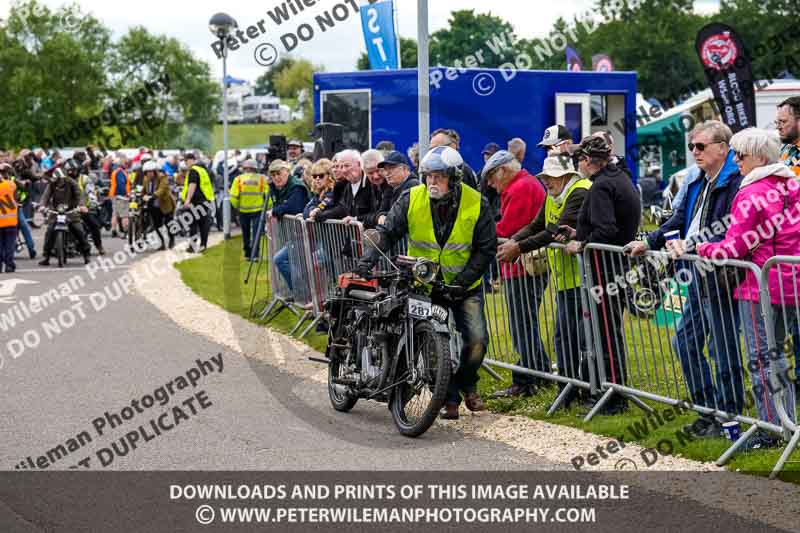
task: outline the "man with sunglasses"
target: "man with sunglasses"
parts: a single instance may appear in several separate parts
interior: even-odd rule
[[[738,338],[739,318],[736,305],[732,305],[732,295],[718,283],[717,276],[712,273],[703,276],[688,261],[678,265],[691,273],[688,294],[672,344],[679,357],[693,404],[723,410],[732,416],[741,413],[744,403],[741,360]],[[672,217],[643,241],[630,242],[625,248],[630,255],[639,256],[649,249],[657,250],[666,247],[674,260],[692,251],[698,242],[717,242],[723,240],[726,231],[714,231],[713,228],[726,228],[732,202],[738,191],[742,178],[729,145],[732,133],[729,127],[718,121],[707,121],[698,125],[692,130],[688,147],[701,171],[699,177],[688,186],[684,200],[676,206]],[[720,420],[711,415],[702,415],[691,425],[691,432],[700,437],[719,437],[722,431]],[[715,361],[715,383],[711,377],[711,368],[704,354],[705,345],[708,344],[709,357]],[[664,234],[678,230],[680,239],[667,241]]]

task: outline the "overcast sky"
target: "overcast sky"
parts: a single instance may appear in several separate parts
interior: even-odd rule
[[[122,36],[130,26],[143,25],[153,33],[169,35],[183,42],[199,57],[210,62],[214,76],[221,76],[221,63],[210,48],[212,38],[207,25],[210,16],[219,11],[225,11],[236,19],[241,29],[258,24],[262,19],[266,33],[257,37],[229,54],[229,72],[236,77],[253,80],[267,68],[255,63],[254,52],[259,44],[268,42],[273,44],[282,56],[286,53],[280,36],[296,29],[298,25],[308,21],[318,31],[308,42],[300,42],[292,54],[297,57],[304,57],[324,66],[328,72],[354,70],[357,59],[365,47],[360,18],[344,0],[318,0],[303,12],[278,26],[266,13],[288,2],[303,2],[303,0],[268,0],[261,2],[230,0],[223,2],[207,0],[179,1],[151,0],[138,0],[134,2],[110,2],[106,0],[79,0],[78,6],[103,21],[113,32],[115,38]],[[520,37],[532,38],[545,36],[559,15],[570,19],[574,14],[584,12],[595,4],[595,0],[491,0],[429,0],[429,24],[431,33],[446,26],[451,11],[462,9],[474,9],[478,12],[490,12],[510,22]],[[417,0],[397,0],[400,34],[405,37],[417,37]],[[339,4],[344,4],[336,12],[342,15],[348,11],[348,18],[322,33],[314,21],[315,17],[332,9]],[[5,17],[9,11],[10,0],[0,0],[0,16]],[[698,8],[705,10],[717,4],[718,0],[697,1]],[[56,7],[65,3],[58,0],[43,0],[48,7]],[[363,0],[349,0],[361,4]],[[315,0],[304,0],[309,4]]]

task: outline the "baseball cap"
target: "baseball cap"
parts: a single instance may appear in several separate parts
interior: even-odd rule
[[[500,150],[500,146],[496,143],[491,142],[485,145],[482,151],[482,155],[486,155],[487,154],[492,155],[496,153],[496,152]]]
[[[486,178],[490,174],[499,167],[515,160],[515,157],[509,152],[505,150],[499,150],[491,156],[491,157],[486,163],[482,170],[481,175],[482,178]]]
[[[295,139],[288,141],[287,147],[290,146],[297,146],[302,148],[303,147],[303,143],[299,140]]]
[[[562,141],[571,139],[572,137],[569,131],[566,127],[559,125],[553,125],[545,130],[542,140],[538,145],[540,147],[547,147],[552,146]]]
[[[609,157],[612,151],[605,138],[596,136],[589,136],[582,139],[579,147],[575,153],[575,156],[579,157],[583,156],[594,157]]]
[[[385,156],[383,161],[377,164],[378,168],[383,168],[386,166],[403,165],[410,166],[408,160],[405,155],[396,150],[390,152]]]
[[[291,170],[291,166],[283,160],[278,159],[274,160],[269,166],[268,171],[269,173],[285,169],[286,170]]]
[[[244,168],[257,169],[257,165],[255,161],[252,159],[246,159],[241,163],[241,167]]]

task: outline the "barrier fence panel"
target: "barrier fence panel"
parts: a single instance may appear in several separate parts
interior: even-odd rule
[[[763,266],[760,282],[765,320],[763,335],[753,336],[759,341],[767,340],[767,351],[761,353],[758,361],[763,378],[772,392],[771,403],[764,402],[765,410],[776,412],[789,439],[789,443],[769,477],[774,478],[784,466],[792,452],[796,449],[800,440],[800,430],[797,417],[797,366],[800,359],[800,297],[800,258],[789,256],[776,256],[769,259]],[[793,359],[794,365],[788,364]]]
[[[308,239],[308,253],[311,258],[310,267],[311,277],[313,281],[312,285],[316,294],[316,304],[315,311],[318,315],[322,314],[325,300],[334,295],[339,275],[354,271],[363,252],[361,237],[363,228],[360,223],[346,224],[338,220],[334,220],[318,223],[308,220],[306,223]]]
[[[298,317],[302,322],[304,314],[299,311],[294,303],[307,304],[303,297],[304,285],[308,283],[309,278],[307,274],[303,272],[296,258],[304,244],[302,224],[302,218],[299,224],[295,217],[285,216],[280,219],[269,217],[266,226],[266,237],[269,256],[270,280],[272,299],[262,312],[258,318],[266,319],[276,310],[275,316],[283,309],[287,309]],[[293,281],[297,281],[297,286],[290,285]],[[296,293],[300,295],[299,299],[294,298]]]
[[[605,395],[587,417],[587,421],[615,394],[620,394],[638,403],[647,400],[685,407],[706,416],[706,420],[731,421],[752,425],[716,462],[723,464],[759,430],[780,436],[783,432],[782,422],[774,409],[767,408],[773,393],[766,384],[765,373],[766,339],[752,333],[763,330],[766,316],[762,295],[761,270],[751,262],[728,260],[723,263],[686,255],[674,262],[666,252],[650,252],[639,258],[628,257],[619,246],[589,244],[584,254],[596,332],[597,369]]]
[[[582,258],[564,254],[562,245],[554,244],[536,254],[525,254],[511,264],[495,262],[499,285],[483,284],[485,311],[489,334],[489,344],[486,362],[491,365],[512,370],[513,384],[529,385],[541,380],[558,382],[561,392],[547,413],[551,414],[563,404],[571,402],[577,395],[577,389],[592,389],[594,381],[593,363],[590,351],[590,322],[581,288],[583,276]]]

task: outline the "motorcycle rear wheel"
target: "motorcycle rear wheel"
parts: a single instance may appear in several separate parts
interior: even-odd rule
[[[428,322],[418,322],[414,330],[414,345],[415,353],[413,359],[417,375],[415,380],[411,382],[408,369],[400,369],[401,375],[406,374],[409,378],[394,389],[390,401],[390,411],[395,424],[402,435],[409,437],[416,437],[427,431],[436,419],[443,405],[451,373],[451,362],[449,350],[449,341],[446,335],[437,332]]]

